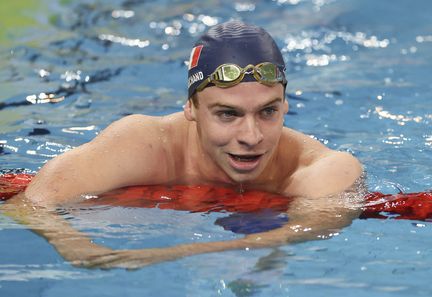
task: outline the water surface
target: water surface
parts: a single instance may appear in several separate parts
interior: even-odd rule
[[[90,140],[111,122],[131,113],[162,115],[181,110],[186,98],[186,62],[193,41],[211,25],[231,19],[239,19],[262,26],[272,34],[282,49],[287,68],[290,113],[286,118],[285,125],[316,137],[331,148],[351,152],[361,160],[367,170],[369,189],[387,193],[424,191],[432,188],[431,156],[432,150],[432,118],[430,76],[432,67],[431,3],[425,0],[411,1],[334,0],[248,1],[60,1],[2,1],[0,8],[0,169],[36,172],[50,158]],[[432,288],[428,279],[432,262],[430,223],[424,222],[385,220],[358,220],[331,239],[253,251],[234,251],[196,256],[151,266],[135,271],[114,270],[108,271],[77,269],[67,263],[41,238],[1,215],[0,223],[0,292],[6,296],[74,296],[275,296],[431,296]],[[224,214],[193,214],[185,212],[120,208],[100,208],[78,212],[71,223],[91,234],[100,243],[119,249],[170,245],[185,241],[226,240],[239,236],[213,223]],[[59,101],[54,103],[31,104],[48,100]]]

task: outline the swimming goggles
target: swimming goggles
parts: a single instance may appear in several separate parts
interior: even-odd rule
[[[269,62],[265,62],[254,66],[255,65],[250,64],[243,68],[235,64],[223,64],[217,67],[215,71],[197,87],[196,91],[198,92],[203,90],[209,83],[211,83],[218,87],[225,88],[233,86],[241,82],[246,74],[253,74],[254,78],[259,82],[266,85],[273,85],[277,83],[282,83],[285,85],[287,82],[283,73],[275,64]]]

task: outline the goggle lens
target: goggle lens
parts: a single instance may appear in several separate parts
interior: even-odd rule
[[[239,78],[242,70],[236,65],[222,65],[221,69],[222,71],[222,75],[219,80],[221,82],[230,82],[235,80]]]
[[[262,81],[270,82],[274,82],[278,80],[277,67],[274,65],[269,63],[265,63],[260,65],[259,64],[260,67],[257,66],[255,69],[257,73]]]
[[[286,84],[285,78],[281,72],[276,65],[268,62],[266,62],[256,65],[247,65],[244,69],[235,64],[225,64],[221,65],[205,80],[196,88],[197,92],[202,91],[210,82],[217,86],[224,88],[233,86],[241,82],[246,74],[253,74],[254,78],[259,82],[265,84],[271,85],[272,84],[281,83]]]

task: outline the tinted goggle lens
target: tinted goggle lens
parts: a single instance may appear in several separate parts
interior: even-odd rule
[[[220,70],[221,76],[219,77],[215,77],[215,81],[216,80],[222,83],[225,82],[231,82],[237,80],[242,74],[242,69],[238,66],[234,64],[227,64],[225,65],[221,65],[216,71]]]
[[[205,80],[198,86],[196,90],[199,91],[203,90],[210,82],[217,86],[222,88],[227,87],[233,86],[241,82],[246,74],[253,74],[254,78],[259,82],[265,84],[271,85],[272,84],[281,83],[286,84],[285,78],[283,74],[276,65],[268,62],[266,62],[256,65],[247,65],[244,69],[235,64],[225,64],[221,65]]]
[[[276,65],[269,63],[264,63],[255,67],[255,72],[254,74],[259,76],[259,80],[260,79],[264,82],[272,83],[277,82],[281,79],[278,75],[279,71]]]

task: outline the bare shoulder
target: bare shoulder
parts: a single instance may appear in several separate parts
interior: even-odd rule
[[[358,159],[349,153],[332,150],[321,143],[317,140],[297,131],[286,129],[284,137],[289,137],[297,149],[297,168],[289,178],[286,190],[290,195],[316,197],[340,193],[350,188],[361,175],[363,171],[362,166]]]
[[[186,122],[182,113],[176,113],[165,116],[149,116],[136,114],[125,117],[111,124],[96,137],[91,143],[91,145],[114,148],[118,147],[122,150],[131,153],[135,152],[140,155],[144,152],[150,149],[163,147],[167,149],[180,138],[185,130],[183,127]]]
[[[98,150],[108,149],[115,151],[111,158],[118,159],[116,163],[127,165],[130,173],[135,172],[144,179],[139,182],[144,183],[164,182],[164,178],[165,174],[163,169],[171,166],[171,160],[167,157],[172,155],[177,143],[183,139],[184,129],[186,121],[182,113],[177,113],[165,116],[159,116],[133,115],[123,118],[112,124],[106,129],[93,141]],[[158,169],[159,174],[155,174],[155,169]],[[150,170],[152,174],[147,174]],[[147,180],[149,178],[154,180]]]
[[[120,120],[114,122],[105,129],[101,134],[99,138],[110,137],[114,137],[123,136],[123,138],[128,138],[132,141],[137,140],[137,137],[129,138],[130,134],[138,133],[140,135],[145,134],[147,137],[158,136],[164,132],[171,127],[179,124],[184,121],[182,118],[181,113],[170,114],[172,115],[162,116],[150,116],[138,114],[130,115],[120,119]]]
[[[27,189],[26,195],[36,201],[68,201],[83,193],[97,193],[120,187],[139,184],[147,184],[162,183],[170,178],[168,170],[171,161],[168,157],[167,151],[171,150],[174,143],[178,137],[173,127],[178,126],[177,132],[182,130],[183,121],[180,113],[167,117],[153,117],[141,115],[134,115],[125,117],[111,124],[90,142],[75,148],[49,161],[40,171]]]
[[[317,160],[333,151],[331,150],[319,141],[310,136],[295,130],[288,128],[284,127],[280,143],[280,149],[283,154],[289,155],[289,159],[285,161],[296,164],[296,169],[300,169],[313,164]]]

